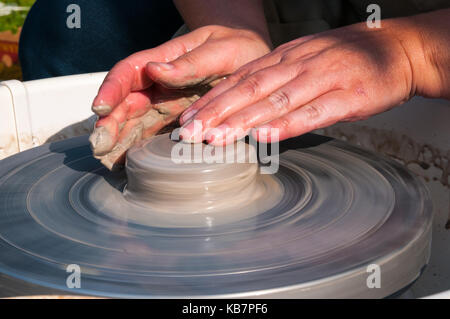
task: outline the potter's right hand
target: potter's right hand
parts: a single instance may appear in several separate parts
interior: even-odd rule
[[[94,155],[103,156],[111,152],[118,142],[128,139],[133,127],[142,124],[140,120],[147,112],[154,109],[155,102],[151,99],[155,90],[169,96],[174,89],[183,89],[194,86],[208,83],[233,72],[243,65],[255,59],[264,55],[270,51],[269,44],[256,32],[243,29],[236,29],[219,26],[206,26],[167,42],[161,46],[134,54],[115,65],[106,77],[93,103],[92,110],[100,117],[91,140]],[[174,103],[166,104],[165,112],[169,113],[168,120],[173,121],[189,105],[190,99],[183,99]],[[146,127],[143,137],[147,137],[155,133],[155,127]],[[162,123],[155,123],[157,127]]]

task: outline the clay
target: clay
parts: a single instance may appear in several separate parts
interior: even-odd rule
[[[107,154],[114,143],[112,136],[109,133],[106,127],[99,127],[94,130],[90,137],[90,140],[92,147],[94,155],[99,157]]]
[[[159,227],[210,227],[229,223],[255,216],[274,207],[283,198],[284,188],[273,176],[260,174],[255,148],[241,141],[226,147],[216,147],[204,144],[190,144],[171,140],[169,133],[143,140],[134,146],[127,153],[126,169],[127,183],[123,189],[113,190],[105,184],[94,186],[89,196],[101,204],[102,210],[119,219],[144,225]]]
[[[423,172],[415,172],[426,180],[427,178],[439,181],[444,187],[450,187],[450,150],[440,149],[432,145],[422,144],[403,134],[391,131],[373,128],[361,125],[349,127],[341,126],[335,126],[323,129],[325,135],[341,139],[391,157],[400,162],[409,168],[414,164],[418,165],[425,171],[432,167],[436,168],[435,174],[426,176]]]
[[[96,106],[93,106],[92,108],[93,112],[100,116],[105,116],[111,113],[112,109],[111,106],[107,105],[100,105]]]
[[[274,206],[283,197],[283,189],[277,181],[271,176],[264,176],[259,173],[256,151],[254,147],[241,141],[227,147],[216,147],[204,144],[188,144],[171,140],[169,133],[152,138],[135,146],[128,151],[126,166],[127,184],[124,191],[124,198],[130,203],[158,213],[176,216],[178,224],[194,225],[195,220],[200,220],[198,226],[202,225],[204,220],[213,219],[215,224],[222,223],[222,219],[229,221],[235,218],[242,219],[267,210]],[[187,222],[183,216],[197,216]],[[180,150],[189,154],[181,154]]]
[[[175,121],[178,115],[200,97],[194,96],[180,103],[183,107],[178,109],[172,113],[168,112],[163,106],[162,110],[167,113],[163,113],[156,109],[151,109],[139,119],[138,124],[135,125],[130,133],[114,145],[113,146],[112,138],[107,130],[103,127],[99,127],[95,129],[90,138],[91,145],[95,157],[101,161],[109,170],[118,170],[122,168],[126,152],[129,148],[142,139],[143,136],[150,137],[155,134],[156,134],[165,126]]]
[[[175,122],[179,115],[213,87],[223,79],[218,79],[208,84],[182,89],[169,89],[159,85],[154,85],[151,90],[151,105],[148,111],[143,115],[137,118],[129,119],[136,122],[136,124],[131,132],[126,136],[122,136],[121,132],[126,123],[119,124],[119,139],[117,142],[110,135],[107,129],[103,127],[99,127],[95,128],[90,138],[91,147],[95,157],[110,170],[119,170],[123,167],[126,151],[132,146],[142,139],[146,139],[156,134],[169,125]],[[97,115],[105,116],[108,112],[108,107],[100,106],[92,108],[95,112],[100,111]]]

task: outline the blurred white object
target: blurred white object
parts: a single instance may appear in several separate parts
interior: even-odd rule
[[[92,129],[95,119],[91,110],[91,104],[106,73],[96,73],[54,78],[27,82],[13,81],[0,82],[0,101],[2,117],[0,119],[0,159],[48,142],[81,135],[88,134]]]
[[[366,148],[394,157],[420,176],[430,190],[434,208],[434,215],[432,253],[430,263],[420,278],[403,297],[411,297],[450,298],[450,228],[449,216],[450,210],[450,101],[425,99],[417,97],[401,106],[365,121],[338,124],[318,132],[348,141]],[[48,79],[28,82],[8,81],[0,83],[0,160],[21,151],[53,141],[89,133],[96,119],[91,110],[91,104],[106,73],[96,73]]]
[[[8,15],[15,11],[25,11],[30,9],[27,7],[23,7],[15,5],[11,5],[0,2],[0,16],[3,16]]]

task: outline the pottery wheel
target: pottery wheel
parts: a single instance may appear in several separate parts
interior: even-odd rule
[[[395,293],[416,280],[429,259],[431,234],[431,207],[426,190],[413,174],[394,161],[336,140],[312,134],[280,143],[279,170],[275,175],[260,175],[258,166],[209,166],[208,170],[199,164],[184,164],[175,168],[164,158],[167,135],[141,146],[140,152],[129,161],[128,173],[135,177],[152,172],[147,179],[130,179],[128,186],[125,173],[111,173],[92,157],[87,137],[75,138],[43,146],[15,155],[0,162],[0,273],[43,286],[81,294],[118,297],[329,297],[384,297]],[[68,289],[66,266],[77,263],[81,268],[81,289]],[[367,283],[372,263],[380,266],[381,288],[369,288]],[[137,189],[146,189],[148,196],[141,196]],[[195,194],[201,201],[192,201],[191,194]]]

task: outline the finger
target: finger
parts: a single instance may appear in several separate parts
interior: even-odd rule
[[[101,119],[96,123],[96,127],[91,135],[90,135],[89,139],[94,156],[102,156],[111,151],[115,144],[116,144],[119,133],[119,127],[117,122],[114,118],[110,117],[106,117]]]
[[[170,91],[159,86],[155,85],[150,90],[132,93],[108,116],[100,119],[96,125],[97,127],[90,138],[95,157],[100,159],[103,164],[111,170],[118,168],[124,163],[126,151],[141,139],[151,137],[167,125],[175,121],[179,114],[195,100],[199,97],[195,92],[177,91]]]
[[[91,147],[95,156],[102,156],[108,152],[112,150],[117,141],[121,128],[125,123],[127,119],[128,105],[125,101],[123,103],[119,104],[119,106],[115,108],[111,114],[105,117],[101,118],[96,122],[94,131],[90,137]]]
[[[271,140],[272,138],[267,134],[272,129],[279,129],[279,140],[282,140],[301,135],[313,130],[329,126],[341,120],[354,117],[357,106],[359,102],[355,99],[354,94],[344,90],[336,90],[325,94],[309,102],[305,105],[266,124],[256,129],[252,132],[253,137],[259,141],[272,142],[277,142]]]
[[[152,106],[151,101],[151,89],[135,92],[130,93],[125,99],[123,103],[127,104],[127,119],[132,119],[137,118],[145,114]]]
[[[117,106],[133,91],[141,90],[149,87],[152,82],[144,69],[149,61],[166,62],[174,60],[180,56],[200,45],[210,34],[200,29],[199,32],[192,32],[169,41],[155,48],[136,53],[116,64],[106,77],[100,88],[97,96],[94,100],[92,109],[98,115],[103,116],[108,114]]]
[[[154,135],[164,127],[175,119],[175,114],[170,114],[166,115],[161,113],[155,109],[151,109],[143,115],[137,118],[131,119],[125,122],[120,132],[117,141],[113,147],[109,151],[97,156],[105,166],[112,170],[122,166],[125,161],[125,155],[128,149],[144,138],[148,138]]]
[[[140,119],[134,119],[127,121],[120,133],[120,135],[117,142],[111,151],[101,156],[96,157],[101,160],[102,164],[111,170],[115,170],[120,167],[125,163],[126,152],[130,148],[140,140],[142,140],[143,126]]]
[[[187,121],[191,120],[194,115],[201,109],[210,102],[223,93],[227,91],[254,73],[260,70],[274,65],[280,61],[280,55],[271,53],[263,57],[253,61],[249,63],[242,67],[233,74],[229,76],[223,80],[199,100],[186,110],[183,114],[180,119],[180,124],[184,125]]]
[[[215,127],[227,118],[246,107],[259,101],[297,76],[299,68],[294,65],[284,64],[279,64],[272,67],[266,68],[254,73],[228,90],[203,107],[192,119],[200,121],[203,128],[202,132],[203,136],[193,136],[193,123],[185,124],[179,134],[185,139],[197,141],[204,137],[209,128]],[[237,128],[243,128],[240,126]]]
[[[181,113],[195,101],[199,97],[195,92],[177,91],[160,88],[155,87],[155,90],[152,90],[152,109],[142,116],[141,120],[144,126],[144,132],[143,137],[146,138],[152,136],[162,129],[162,128],[175,121]]]
[[[226,132],[231,132],[234,130],[241,130],[246,132],[250,129],[271,121],[291,112],[300,106],[303,105],[328,91],[332,88],[332,82],[325,79],[318,80],[311,74],[301,74],[295,79],[287,83],[271,93],[267,97],[236,112],[222,122],[221,125],[214,130],[214,134],[208,132],[206,139],[208,143],[215,145],[227,144],[233,142]]]
[[[90,138],[92,149],[95,156],[102,156],[109,152],[113,149],[117,142],[123,134],[123,126],[130,127],[130,123],[134,123],[134,121],[127,121],[127,120],[139,117],[146,113],[151,106],[149,93],[145,91],[132,93],[121,103],[115,108],[111,114],[98,120],[95,126],[96,127]]]
[[[215,97],[226,91],[234,85],[231,85],[231,81],[226,81],[229,79],[225,79],[211,90],[204,95],[199,100],[194,103],[187,109],[183,113],[180,118],[180,124],[183,125],[187,122],[192,119],[195,114]]]
[[[270,51],[268,47],[257,50],[241,50],[241,48],[248,45],[245,39],[239,36],[231,36],[218,39],[212,35],[206,42],[169,63],[155,63],[152,61],[148,64],[147,69],[148,74],[151,79],[169,88],[183,88],[195,85],[208,83],[215,79],[233,72],[243,65]]]
[[[162,129],[169,124],[175,121],[177,114],[162,114],[155,109],[152,109],[141,118],[143,125],[143,138],[148,138],[158,133]]]
[[[225,47],[221,48],[222,43],[218,42],[213,44],[205,44],[200,46],[192,51],[185,54],[170,63],[149,62],[146,69],[149,76],[152,80],[159,83],[168,88],[182,88],[210,82],[224,75],[236,71],[231,63],[226,62],[229,55]],[[218,51],[223,55],[221,60],[216,54],[211,54]]]

